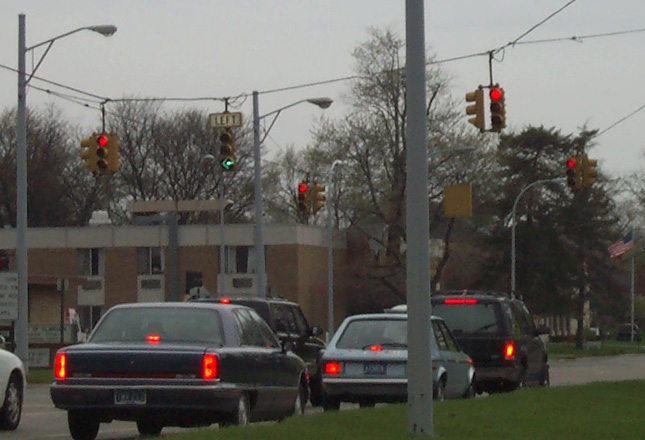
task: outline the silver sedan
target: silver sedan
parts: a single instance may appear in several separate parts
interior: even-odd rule
[[[322,375],[323,405],[325,410],[338,410],[341,402],[356,402],[362,407],[371,406],[379,402],[405,402],[407,398],[407,313],[381,313],[350,316],[345,319],[321,356],[319,365]],[[474,397],[472,382],[475,372],[472,360],[459,347],[442,318],[432,316],[431,354],[432,358],[432,373],[429,368],[427,373],[433,375],[434,398],[440,400],[457,397]]]
[[[4,337],[0,336],[0,430],[14,430],[18,427],[21,417],[23,400],[26,383],[26,378],[24,366],[21,360],[12,353],[4,349],[5,343]]]

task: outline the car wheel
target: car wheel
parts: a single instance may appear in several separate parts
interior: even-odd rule
[[[550,377],[549,368],[548,364],[543,367],[543,368],[539,383],[540,386],[545,387],[549,387],[550,385]]]
[[[249,398],[246,392],[242,392],[239,397],[236,408],[229,418],[222,424],[225,426],[234,425],[241,426],[245,426],[249,424],[250,420],[250,407]]]
[[[304,414],[305,412],[306,391],[302,384],[299,387],[298,392],[295,399],[293,413],[294,416],[299,416]]]
[[[0,428],[6,430],[15,430],[18,426],[20,422],[22,409],[23,397],[23,389],[19,375],[14,373],[10,378],[4,397],[3,405],[0,410]]]
[[[433,390],[433,398],[438,401],[442,401],[445,399],[446,383],[446,378],[447,377],[443,376],[439,379],[439,381],[437,385]]]
[[[98,419],[88,412],[80,411],[68,411],[68,425],[71,435],[74,440],[92,440],[96,439],[99,429],[100,423]]]
[[[163,428],[163,424],[159,421],[153,419],[143,418],[136,421],[138,432],[143,436],[158,436],[161,432]]]
[[[476,395],[476,391],[472,383],[471,383],[466,391],[463,396],[463,397],[467,399],[474,398]]]
[[[339,399],[326,396],[323,395],[323,403],[322,401],[324,411],[338,411],[340,408],[340,401]]]

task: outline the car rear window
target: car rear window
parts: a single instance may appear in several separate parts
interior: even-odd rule
[[[460,303],[445,303],[441,300],[433,303],[432,313],[443,318],[452,332],[457,337],[464,333],[501,334],[504,330],[501,326],[501,319],[499,304],[496,302],[486,302],[476,301]]]
[[[378,345],[390,348],[407,348],[407,320],[403,319],[362,319],[349,322],[336,344],[336,348],[351,349],[364,349],[373,345]]]
[[[195,342],[212,344],[218,346],[223,346],[225,340],[220,316],[217,311],[197,308],[138,307],[115,309],[106,314],[91,336],[90,342],[150,342],[149,337],[154,337],[153,341],[160,343],[170,342],[177,343],[188,343]]]

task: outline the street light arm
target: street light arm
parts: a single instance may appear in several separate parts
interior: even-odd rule
[[[36,48],[47,45],[47,47],[34,68],[26,80],[24,85],[28,84],[42,63],[55,41],[84,30],[90,30],[101,34],[105,36],[111,36],[117,31],[117,27],[113,25],[98,25],[96,26],[88,26],[79,28],[62,34],[39,43],[31,46],[24,49],[24,54]]]
[[[258,117],[258,121],[272,115],[275,115],[267,130],[266,129],[264,135],[260,141],[260,143],[264,142],[270,131],[274,125],[278,117],[282,111],[300,104],[306,102],[313,104],[323,109],[327,108],[332,104],[333,100],[329,98],[309,98],[300,100],[285,106]]]

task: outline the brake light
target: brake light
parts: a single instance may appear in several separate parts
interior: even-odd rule
[[[63,380],[66,378],[66,353],[58,353],[56,356],[55,361],[54,374],[56,379]]]
[[[217,359],[215,355],[211,354],[204,354],[202,361],[202,378],[206,380],[216,379],[218,377],[217,364]]]
[[[218,301],[222,304],[228,304],[230,303],[230,299],[225,297],[226,298],[222,298]]]
[[[477,304],[477,300],[475,299],[470,298],[466,299],[453,298],[449,299],[444,299],[444,304],[454,305],[455,304],[469,304],[469,305],[473,304]]]
[[[507,360],[513,360],[514,358],[515,351],[515,347],[513,342],[507,342],[504,347],[504,358]]]
[[[332,361],[333,362],[326,362],[324,366],[324,373],[327,374],[339,374],[341,369],[340,368],[340,364],[341,363]]]
[[[380,345],[370,345],[369,348],[370,351],[382,351],[382,346]]]
[[[160,341],[160,335],[152,334],[146,336],[146,341],[151,344],[158,344]]]

